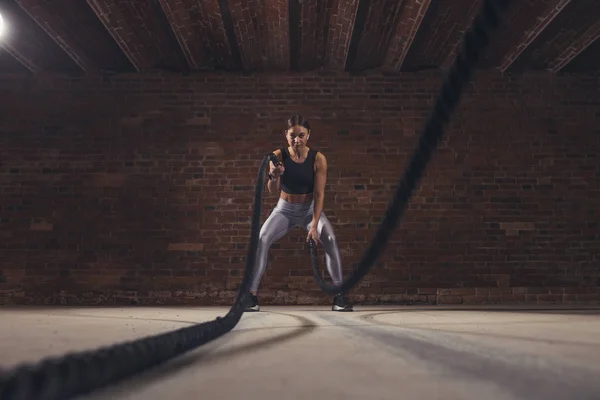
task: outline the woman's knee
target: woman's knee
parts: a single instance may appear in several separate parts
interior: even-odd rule
[[[270,242],[272,241],[273,233],[271,232],[263,226],[263,229],[260,230],[259,235],[258,242],[259,246],[267,248],[270,246]]]
[[[259,245],[268,248],[276,239],[278,237],[286,233],[287,231],[287,221],[279,215],[273,214],[267,220],[263,225],[260,230],[259,235]]]

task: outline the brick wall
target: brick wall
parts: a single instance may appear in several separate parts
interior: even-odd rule
[[[310,144],[326,154],[330,162],[325,209],[335,227],[348,273],[363,253],[388,202],[438,90],[442,77],[434,72],[393,76],[296,75],[241,77],[209,76],[184,78],[153,76],[102,78],[1,78],[0,173],[0,302],[7,304],[231,304],[240,281],[248,242],[254,182],[261,156],[283,143],[284,118],[295,111],[309,116],[314,128]],[[460,105],[417,193],[412,199],[402,224],[376,266],[352,294],[353,301],[449,303],[501,302],[597,302],[599,281],[600,121],[597,97],[599,77],[554,77],[544,74],[512,78],[481,72]],[[314,283],[303,232],[297,229],[272,248],[270,265],[260,290],[263,303],[294,304],[330,303]],[[265,195],[263,221],[277,198]]]

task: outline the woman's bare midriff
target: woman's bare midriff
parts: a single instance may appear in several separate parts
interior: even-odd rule
[[[282,191],[280,192],[280,197],[284,200],[289,202],[292,203],[310,203],[313,199],[313,193],[303,194],[289,194]]]

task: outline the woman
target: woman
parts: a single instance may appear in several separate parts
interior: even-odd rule
[[[327,162],[323,154],[307,147],[306,145],[310,135],[310,127],[308,121],[299,115],[293,115],[287,122],[288,127],[285,133],[289,145],[273,152],[281,164],[275,165],[271,162],[267,188],[270,193],[280,192],[280,197],[276,206],[261,228],[255,268],[255,273],[251,287],[250,301],[247,311],[259,311],[260,307],[258,303],[257,290],[267,265],[267,254],[271,245],[295,227],[302,226],[308,231],[307,242],[311,238],[317,243],[321,243],[325,250],[327,268],[334,284],[339,285],[343,280],[340,254],[332,226],[323,212],[324,192],[326,182]],[[335,296],[332,311],[352,311],[352,307],[341,292]]]

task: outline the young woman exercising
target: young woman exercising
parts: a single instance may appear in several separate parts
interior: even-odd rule
[[[270,161],[269,181],[267,186],[270,193],[280,192],[280,197],[276,206],[261,228],[256,260],[255,273],[251,287],[250,301],[247,311],[259,311],[260,308],[256,294],[267,264],[267,254],[272,244],[296,227],[304,227],[308,232],[307,241],[311,238],[317,243],[322,244],[326,254],[326,264],[328,272],[334,284],[339,285],[343,281],[341,257],[331,223],[323,212],[324,197],[327,169],[327,161],[324,155],[306,146],[311,132],[309,122],[300,115],[294,115],[286,121],[288,127],[285,133],[288,145],[273,152],[281,164],[275,165]],[[334,297],[332,311],[352,311],[352,307],[348,302],[344,294],[340,293]]]

